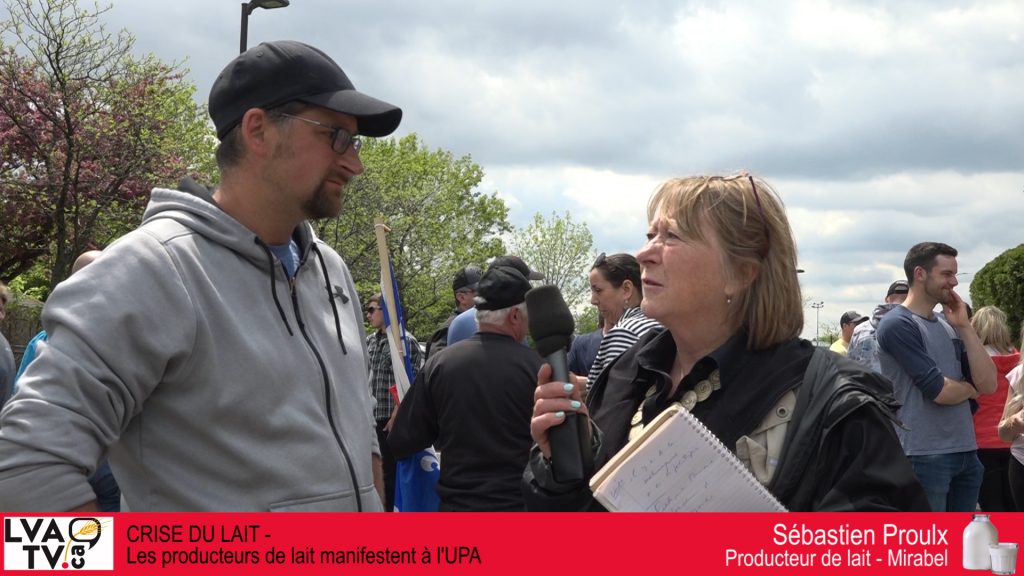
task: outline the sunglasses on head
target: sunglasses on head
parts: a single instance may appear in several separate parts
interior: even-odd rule
[[[743,171],[734,175],[720,178],[725,181],[740,179],[745,179],[749,182],[758,210],[765,238],[765,245],[763,253],[759,255],[763,258],[766,257],[770,248],[771,237],[767,221],[760,197],[759,191],[755,183],[754,177],[747,172]]]
[[[606,268],[608,272],[614,273],[621,272],[621,267],[613,260],[608,258],[605,252],[601,252],[597,257],[591,267],[591,269]]]

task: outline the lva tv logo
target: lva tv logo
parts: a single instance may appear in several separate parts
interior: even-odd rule
[[[113,517],[6,517],[4,521],[4,570],[113,570]]]

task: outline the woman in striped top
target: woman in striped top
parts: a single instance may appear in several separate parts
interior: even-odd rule
[[[600,315],[604,320],[604,333],[597,355],[588,375],[588,389],[605,367],[636,342],[651,329],[661,325],[648,317],[639,308],[643,296],[639,261],[630,254],[621,253],[606,256],[603,252],[595,262],[590,272],[591,294],[591,303],[597,307]]]

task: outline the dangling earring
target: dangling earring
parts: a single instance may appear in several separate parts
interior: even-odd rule
[[[731,296],[727,296],[727,305],[731,305],[732,299],[732,297]]]

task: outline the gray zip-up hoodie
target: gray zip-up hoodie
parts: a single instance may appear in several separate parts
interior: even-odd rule
[[[0,414],[0,508],[7,510],[63,510],[94,498],[86,479],[107,452],[127,506],[130,510],[346,511],[382,509],[372,479],[371,453],[379,453],[372,417],[361,309],[348,268],[334,251],[315,238],[306,222],[296,230],[302,260],[291,282],[277,259],[253,233],[218,208],[205,190],[179,191],[155,189],[141,227],[110,246],[98,260],[56,288],[43,311],[43,324],[50,337],[19,383],[20,390]]]

